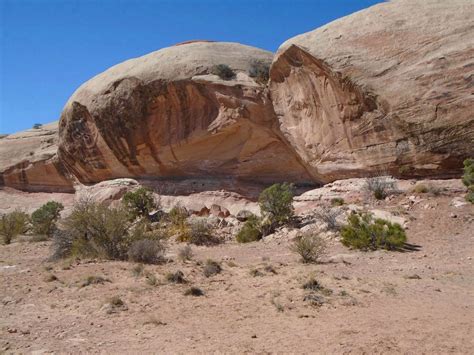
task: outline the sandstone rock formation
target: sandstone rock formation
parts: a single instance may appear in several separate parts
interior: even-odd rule
[[[371,175],[383,171],[399,177],[459,177],[463,159],[474,155],[474,28],[472,24],[474,2],[467,0],[395,0],[376,5],[289,40],[282,45],[275,57],[269,52],[240,44],[199,41],[184,42],[114,66],[83,84],[70,98],[61,115],[57,156],[55,125],[0,138],[0,182],[7,186],[36,191],[72,191],[72,178],[87,185],[118,178],[133,178],[162,195],[195,194],[204,191],[230,190],[254,199],[267,184],[284,181],[293,182],[305,187],[341,179]],[[270,82],[265,83],[250,75],[256,65],[267,66],[271,63]],[[236,73],[234,78],[226,81],[213,74],[215,66],[224,63]]]
[[[18,189],[30,191],[63,192],[74,192],[73,185],[64,168],[57,158],[58,126],[58,122],[54,122],[37,129],[32,129],[14,134],[8,135],[0,139],[0,186],[6,186]]]
[[[238,182],[272,183],[276,181],[310,182],[311,178],[294,153],[281,138],[275,128],[276,121],[272,105],[267,96],[263,85],[249,76],[249,72],[255,63],[270,64],[272,57],[270,52],[234,43],[193,42],[160,50],[139,58],[130,60],[113,67],[82,85],[68,101],[61,116],[59,154],[67,169],[83,183],[93,183],[112,178],[127,177],[178,181],[185,178],[207,181],[219,181],[218,185],[233,189]],[[226,64],[237,74],[233,80],[223,80],[211,73],[214,65]]]
[[[430,176],[445,177],[459,175],[463,159],[474,154],[474,97],[473,92],[474,74],[474,2],[467,0],[399,0],[377,5],[333,22],[316,30],[290,39],[279,48],[271,69],[271,96],[282,132],[290,144],[295,149],[314,179],[325,182],[343,178],[362,176],[384,170],[398,176]]]

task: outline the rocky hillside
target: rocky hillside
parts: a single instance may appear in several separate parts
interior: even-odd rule
[[[380,4],[338,20],[316,30],[290,39],[281,46],[275,57],[269,52],[239,44],[200,41],[185,43],[118,64],[83,84],[68,101],[60,118],[58,157],[53,143],[47,146],[48,154],[37,155],[36,150],[44,150],[40,139],[35,138],[35,153],[16,154],[16,145],[9,144],[13,135],[1,140],[2,177],[5,185],[23,189],[70,189],[72,177],[83,183],[95,183],[105,180],[125,177],[158,182],[163,186],[188,192],[222,189],[244,192],[273,182],[290,181],[304,186],[386,171],[398,177],[432,177],[443,178],[459,176],[463,159],[474,155],[473,77],[474,29],[472,18],[474,3],[468,0],[398,0]],[[269,82],[255,75],[255,69],[271,66]],[[216,66],[224,64],[230,71],[227,78],[215,74]],[[29,132],[24,139],[33,142]]]

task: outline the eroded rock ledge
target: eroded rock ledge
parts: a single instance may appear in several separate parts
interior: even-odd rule
[[[32,129],[7,136],[0,139],[0,187],[6,186],[21,190],[29,191],[56,192],[74,192],[73,183],[71,178],[60,161],[57,156],[58,128],[58,123],[54,122],[37,129]]]
[[[279,181],[291,181],[304,184],[311,183],[312,179],[295,154],[287,145],[275,129],[275,114],[264,87],[248,75],[253,62],[262,62],[269,65],[272,57],[271,53],[238,44],[198,42],[164,49],[141,58],[126,62],[107,71],[83,85],[73,96],[63,111],[60,126],[59,156],[67,168],[83,183],[92,183],[119,177],[132,177],[140,179],[158,178],[162,180],[205,178],[211,180],[259,183],[267,184]],[[236,77],[228,82],[208,73],[215,64],[227,64],[235,71]],[[170,61],[175,61],[175,66],[169,67]]]
[[[472,18],[474,3],[464,0],[447,1],[437,0],[402,0],[380,4],[333,22],[316,30],[290,39],[281,46],[273,62],[271,70],[271,96],[281,129],[286,139],[297,152],[314,178],[327,183],[336,179],[363,176],[383,171],[402,177],[432,176],[445,178],[460,175],[463,159],[474,155],[473,75],[474,33]]]

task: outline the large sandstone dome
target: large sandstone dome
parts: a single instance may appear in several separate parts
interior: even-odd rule
[[[369,174],[384,170],[396,175],[446,177],[459,175],[463,159],[474,154],[474,97],[473,92],[474,74],[474,2],[470,0],[399,0],[380,4],[338,20],[311,32],[294,37],[283,44],[278,51],[271,69],[271,97],[278,117],[281,130],[315,179],[326,181]]]
[[[144,56],[124,62],[111,68],[82,85],[73,95],[64,108],[60,122],[59,156],[69,171],[85,184],[120,177],[175,179],[189,178],[246,181],[265,183],[280,181],[309,182],[311,178],[276,130],[276,121],[271,103],[267,97],[265,86],[250,76],[249,72],[256,63],[270,65],[273,55],[269,52],[236,43],[194,42],[163,49]],[[223,80],[212,73],[214,66],[225,63],[237,74],[232,80]]]

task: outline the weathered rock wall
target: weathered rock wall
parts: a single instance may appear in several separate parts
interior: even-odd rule
[[[380,4],[333,22],[316,30],[290,39],[281,46],[274,60],[271,71],[271,96],[283,135],[302,159],[314,178],[324,182],[376,173],[381,170],[403,177],[429,176],[444,177],[459,176],[463,158],[474,155],[473,73],[474,67],[474,27],[472,23],[474,2],[466,0],[445,1],[441,0],[400,0]]]

